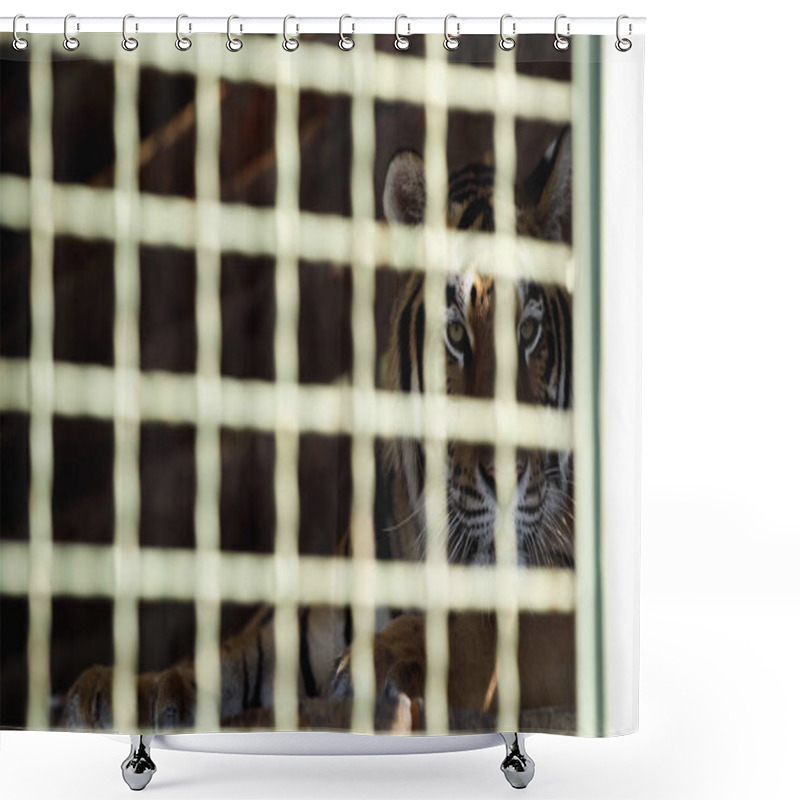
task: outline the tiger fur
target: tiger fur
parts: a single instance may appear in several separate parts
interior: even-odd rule
[[[561,287],[521,281],[517,286],[515,321],[518,355],[517,401],[569,410],[572,406],[571,299]],[[518,450],[514,514],[519,564],[543,567],[573,567],[572,464],[569,454]],[[447,278],[443,333],[448,394],[491,398],[494,384],[494,282],[476,271],[455,270]],[[491,564],[495,558],[493,531],[496,508],[492,447],[453,441],[447,446],[447,550],[450,563]],[[520,706],[574,706],[574,616],[520,614]],[[271,709],[275,642],[271,606],[262,606],[242,631],[221,643],[221,720],[255,709]],[[402,712],[395,715],[391,730],[418,728],[425,677],[424,617],[410,610],[383,624],[374,637],[376,684],[381,696],[394,698]],[[350,612],[313,605],[299,610],[301,646],[297,683],[299,698],[349,696],[352,691],[349,669]],[[495,623],[493,615],[474,613],[450,614],[448,701],[452,708],[496,710]],[[569,129],[555,139],[524,186],[517,204],[517,233],[552,241],[571,241],[571,159]],[[385,443],[380,466],[391,489],[393,523],[386,532],[392,557],[416,561],[424,556],[426,540],[424,505],[424,451],[420,442],[405,439]],[[399,392],[423,392],[422,349],[426,319],[423,272],[411,271],[393,308],[385,388]],[[140,726],[164,729],[189,727],[194,724],[195,686],[192,662],[188,659],[160,672],[143,673],[138,679],[138,718]],[[493,232],[493,168],[478,163],[450,175],[447,225],[453,228]],[[384,214],[391,225],[420,225],[426,208],[422,158],[409,150],[396,153],[387,170],[383,196]],[[107,728],[111,725],[111,667],[93,666],[84,671],[69,690],[64,707],[63,724],[72,729]],[[349,553],[348,532],[343,532],[339,554]]]

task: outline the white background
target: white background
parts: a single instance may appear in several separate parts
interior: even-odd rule
[[[537,735],[528,741],[538,769],[527,795],[542,798],[796,798],[800,792],[796,763],[800,738],[800,523],[798,519],[800,420],[797,348],[800,343],[799,160],[795,45],[800,35],[799,4],[761,2],[748,13],[723,3],[716,12],[685,0],[623,6],[608,2],[512,3],[502,7],[472,0],[389,3],[348,0],[347,7],[305,0],[285,4],[194,0],[194,5],[140,0],[126,7],[113,0],[68,5],[48,0],[29,0],[2,13],[108,15],[229,15],[425,15],[498,16],[502,14],[595,16],[646,15],[644,213],[643,471],[640,732],[611,741]],[[393,757],[305,758],[206,755],[154,751],[159,770],[146,794],[166,800],[214,798],[486,798],[511,796],[499,770],[500,748],[473,753]],[[4,799],[130,797],[118,771],[127,747],[100,735],[3,732],[0,744],[0,793]]]

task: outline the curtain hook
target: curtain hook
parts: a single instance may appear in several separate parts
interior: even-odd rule
[[[449,51],[457,50],[460,44],[459,38],[460,32],[460,23],[455,14],[449,14],[445,17],[444,24],[444,38],[443,47]],[[450,34],[448,30],[448,24],[451,19],[456,19],[456,34],[454,35]]]
[[[80,43],[77,37],[71,36],[68,31],[68,24],[70,19],[76,19],[76,14],[67,14],[64,19],[64,36],[63,47],[68,51],[73,51],[77,49]],[[76,22],[76,31],[79,31],[79,24]]]
[[[563,51],[567,50],[570,45],[569,38],[567,38],[570,34],[570,23],[568,20],[566,28],[567,32],[566,37],[559,33],[559,21],[562,19],[567,19],[567,15],[560,14],[555,17],[554,30],[554,46],[556,50]]]
[[[232,15],[228,17],[227,26],[227,38],[226,47],[231,52],[237,52],[241,50],[243,46],[243,41],[240,39],[232,36],[231,29],[231,22],[235,19],[239,19],[238,15]],[[240,33],[242,29],[240,24]]]
[[[27,40],[19,36],[17,30],[17,23],[19,19],[25,19],[24,15],[19,14],[13,17],[12,30],[13,38],[12,45],[15,50],[20,51],[26,50],[29,44]]]
[[[505,35],[504,30],[504,24],[506,19],[512,19],[512,14],[504,14],[500,20],[500,36],[499,47],[505,51],[510,51],[515,47],[516,43],[515,39],[511,37],[516,34],[516,23],[512,21],[512,36]]]
[[[617,18],[616,27],[616,39],[615,46],[618,51],[622,52],[626,52],[630,50],[632,46],[632,43],[630,39],[621,37],[620,31],[621,27],[621,21],[630,18],[626,15],[621,15]],[[628,34],[632,34],[632,26],[630,22],[628,24]]]
[[[283,33],[284,40],[282,44],[284,50],[291,52],[295,51],[299,46],[299,42],[297,38],[288,37],[288,26],[289,20],[296,20],[296,16],[288,15],[284,18]],[[299,25],[296,24],[296,33],[299,33]]]
[[[409,49],[411,44],[409,38],[411,34],[411,28],[410,23],[407,22],[407,32],[405,36],[402,36],[399,32],[399,23],[401,19],[409,19],[406,15],[402,14],[395,17],[395,39],[394,46],[399,51],[405,51]]]
[[[339,48],[344,51],[352,50],[355,44],[352,35],[355,30],[355,26],[354,22],[351,22],[351,35],[349,36],[344,34],[343,29],[344,19],[353,19],[349,14],[345,14],[340,17],[339,24]]]
[[[131,52],[137,49],[139,44],[137,39],[128,35],[127,32],[127,23],[129,19],[134,19],[134,15],[130,14],[126,14],[123,18],[122,27],[122,41],[121,45],[124,50]],[[138,23],[136,26],[136,30],[138,30]]]
[[[183,51],[187,51],[192,45],[191,39],[181,34],[180,29],[180,23],[182,19],[188,18],[188,14],[179,14],[176,19],[176,40],[175,45],[178,50]]]

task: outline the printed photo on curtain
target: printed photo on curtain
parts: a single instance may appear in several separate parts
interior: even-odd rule
[[[5,39],[0,50],[0,512],[0,728],[157,733],[259,730],[424,734],[524,731],[599,736],[636,730],[638,666],[638,217],[629,220],[628,261],[617,257],[612,220],[639,186],[641,56],[616,49],[614,36],[573,36],[562,49],[547,35],[517,36],[515,46],[498,47],[498,36],[370,35],[292,35],[204,36],[140,35],[136,48],[111,34],[36,37],[24,51]],[[617,70],[634,88],[609,101]],[[624,141],[609,125],[614,112],[623,118]]]

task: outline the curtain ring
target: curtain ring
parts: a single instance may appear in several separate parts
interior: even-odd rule
[[[394,46],[399,51],[405,51],[409,49],[411,44],[409,38],[411,34],[410,23],[407,23],[407,32],[405,36],[402,36],[399,32],[399,23],[401,19],[409,19],[406,15],[402,14],[395,17],[395,39]]]
[[[460,43],[459,39],[460,31],[460,24],[455,14],[449,14],[445,17],[444,24],[444,36],[443,45],[446,50],[451,51],[458,49]],[[448,30],[448,24],[450,19],[456,19],[456,34],[454,35],[450,34]]]
[[[188,14],[179,14],[176,19],[176,40],[175,45],[178,50],[182,51],[186,51],[192,47],[192,41],[187,37],[182,35],[180,31],[180,23],[182,19],[188,18]],[[191,25],[190,30],[191,32]]]
[[[227,26],[227,38],[226,47],[231,52],[237,52],[241,50],[243,46],[243,41],[240,39],[232,36],[231,29],[231,21],[240,18],[236,15],[232,15],[228,17]],[[241,32],[241,25],[240,30]]]
[[[569,20],[567,23],[567,37],[560,34],[558,29],[560,19],[567,19],[567,15],[560,14],[555,17],[554,30],[554,46],[556,50],[563,51],[567,50],[570,45],[569,39],[567,38],[570,34],[570,30],[571,26]]]
[[[19,19],[25,19],[24,15],[19,14],[13,17],[12,30],[13,38],[12,45],[15,50],[20,51],[26,50],[29,44],[27,40],[19,36],[17,30],[17,23]]]
[[[284,18],[283,33],[284,40],[282,44],[284,50],[288,52],[294,52],[299,46],[299,40],[288,36],[288,26],[289,20],[296,20],[296,16],[288,15]],[[296,23],[296,32],[299,33],[299,27]]]
[[[500,20],[500,33],[499,48],[505,51],[510,51],[515,47],[516,43],[515,39],[510,36],[505,35],[504,30],[504,24],[506,19],[512,19],[512,14],[504,14]],[[516,23],[512,21],[512,35],[516,35]]]
[[[352,37],[352,33],[354,33],[355,28],[355,24],[351,22],[351,37],[344,34],[343,29],[344,19],[352,19],[351,15],[345,14],[340,17],[339,24],[339,34],[340,38],[338,43],[339,47],[342,51],[348,51],[353,49],[355,43]]]
[[[64,36],[63,47],[68,51],[73,51],[78,48],[80,43],[77,37],[70,36],[68,30],[68,24],[70,19],[76,18],[76,14],[67,14],[64,19]],[[79,30],[79,26],[76,22],[76,31]]]
[[[618,51],[622,52],[626,52],[630,50],[632,46],[632,43],[630,39],[621,37],[620,33],[621,21],[624,19],[629,19],[627,15],[621,15],[617,18],[616,27],[616,39],[615,46]],[[632,32],[632,27],[630,23],[628,23],[628,30],[629,36]]]
[[[137,49],[139,44],[137,39],[127,35],[127,23],[129,19],[134,19],[134,15],[130,14],[126,14],[123,18],[122,27],[122,41],[121,45],[124,50],[131,52]],[[137,26],[136,25],[138,31],[138,24]]]

